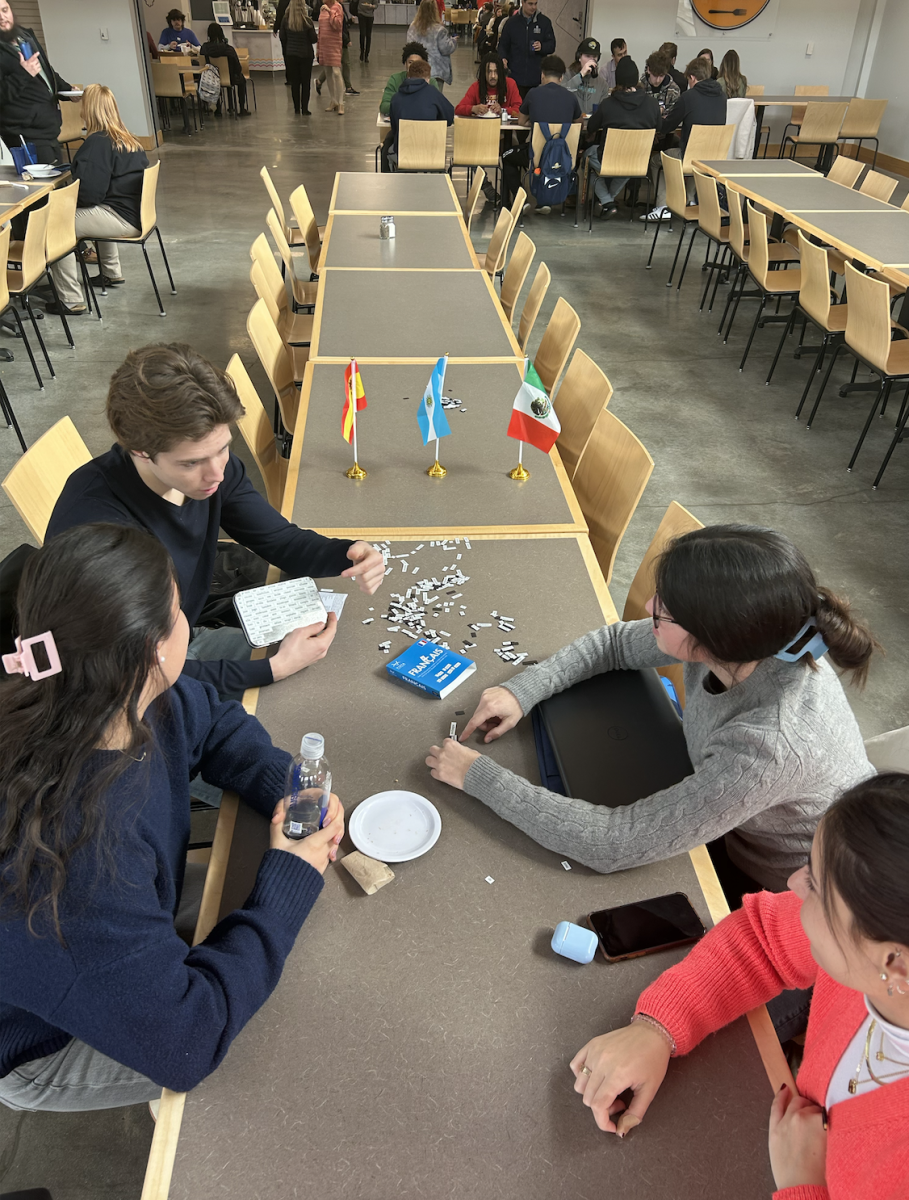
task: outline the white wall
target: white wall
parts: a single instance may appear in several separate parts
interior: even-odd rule
[[[909,161],[909,79],[906,66],[909,43],[909,4],[904,0],[879,0],[879,6],[884,5],[872,66],[864,94],[871,98],[888,98],[889,102],[880,130],[881,152]]]
[[[139,29],[136,8],[131,0],[67,0],[39,0],[46,45],[51,61],[62,76],[72,83],[103,83],[113,90],[125,124],[137,137],[154,136],[154,122],[146,85],[144,32]],[[100,29],[107,30],[108,40],[101,40]]]

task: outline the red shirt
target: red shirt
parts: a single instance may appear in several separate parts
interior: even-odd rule
[[[445,11],[445,0],[436,0],[440,18],[444,21]]]
[[[470,116],[473,107],[483,103],[479,97],[479,84],[476,80],[470,86],[466,94],[456,107],[454,112],[458,116]],[[513,116],[517,114],[522,103],[520,93],[517,85],[511,77],[506,77],[506,99],[505,108],[508,113]]]
[[[798,1075],[799,1093],[823,1108],[828,1086],[841,1057],[868,1014],[861,994],[829,978],[815,963],[799,917],[801,902],[793,892],[778,894],[763,892],[744,897],[743,908],[723,919],[681,963],[665,972],[640,996],[636,1009],[660,1021],[673,1034],[679,1055],[687,1053],[703,1038],[787,989],[814,987],[802,1065]],[[904,1200],[909,1171],[909,1078],[903,1078],[832,1106],[828,1114],[827,1187],[802,1186],[776,1191],[773,1200]]]

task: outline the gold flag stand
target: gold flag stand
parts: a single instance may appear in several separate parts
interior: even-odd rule
[[[345,473],[347,478],[355,480],[364,480],[367,476],[367,471],[359,466],[358,459],[357,432],[357,409],[355,360],[351,358],[351,376],[348,396],[351,407],[354,463]]]
[[[432,466],[427,469],[426,474],[433,478],[444,478],[447,474],[447,469],[439,463],[438,458],[436,458]]]
[[[368,473],[365,469],[361,468],[359,464],[355,461],[354,465],[345,472],[347,478],[358,480],[366,479]]]
[[[530,473],[523,465],[522,459],[523,457],[523,441],[519,442],[519,460],[518,465],[507,475],[510,479],[523,482],[530,478]]]

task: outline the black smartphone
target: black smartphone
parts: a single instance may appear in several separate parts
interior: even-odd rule
[[[608,962],[617,962],[671,948],[692,944],[704,936],[706,930],[685,893],[677,892],[667,895],[592,913],[587,916],[587,924],[597,934],[601,952]]]

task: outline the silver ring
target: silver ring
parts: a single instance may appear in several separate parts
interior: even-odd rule
[[[590,1069],[585,1064],[581,1069],[580,1073],[584,1075],[590,1077],[591,1073]]]

